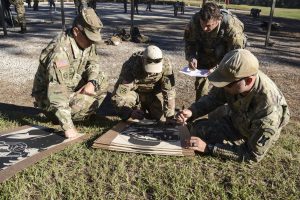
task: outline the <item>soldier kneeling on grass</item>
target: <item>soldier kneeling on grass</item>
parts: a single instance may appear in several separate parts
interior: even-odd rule
[[[175,82],[172,67],[168,59],[164,58],[161,50],[156,46],[150,45],[143,51],[135,53],[123,64],[121,73],[113,91],[112,102],[120,117],[124,120],[131,118],[134,119],[141,119],[145,118],[158,120],[162,122],[172,122],[175,110]]]
[[[193,135],[188,143],[191,149],[208,154],[241,161],[260,161],[265,155],[274,142],[278,140],[282,128],[288,123],[290,116],[288,107],[285,99],[282,93],[271,79],[258,69],[260,64],[257,59],[250,51],[243,49],[237,49],[226,54],[218,66],[220,67],[207,77],[214,87],[207,96],[201,97],[198,102],[191,105],[189,109],[182,110],[176,116],[178,122],[184,123],[188,120],[202,116],[227,103],[230,110],[229,114],[218,119],[210,120],[196,120],[190,124],[190,132]]]
[[[100,30],[102,27],[102,23],[92,8],[82,9],[80,14],[76,17],[72,28],[62,33],[49,43],[49,44],[42,52],[40,56],[40,64],[37,72],[35,76],[32,94],[36,101],[35,106],[43,109],[46,116],[54,121],[59,122],[67,138],[74,137],[79,135],[72,121],[77,121],[86,119],[93,115],[106,96],[107,80],[103,72],[100,71],[99,57],[96,52],[95,44],[101,40]]]

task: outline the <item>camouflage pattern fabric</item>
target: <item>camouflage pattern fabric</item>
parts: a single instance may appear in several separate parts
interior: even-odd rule
[[[97,2],[96,0],[87,0],[87,4],[89,8],[90,7],[94,9],[95,10],[96,10]]]
[[[122,39],[120,37],[116,36],[112,36],[111,38],[105,41],[104,42],[106,43],[104,44],[117,46],[122,43]]]
[[[180,4],[180,8],[181,14],[184,14],[185,8],[185,2],[183,0]]]
[[[78,14],[80,10],[80,4],[81,6],[80,0],[74,0],[74,3],[76,14]]]
[[[26,0],[27,5],[28,3],[28,8],[29,8],[33,7],[31,5],[31,0]]]
[[[34,2],[33,6],[33,10],[36,11],[40,10],[39,9],[38,7],[39,1],[40,0],[36,0],[32,1]]]
[[[130,32],[131,32],[131,38],[132,42],[139,43],[149,43],[151,40],[151,38],[140,33],[139,28],[135,26],[135,27],[132,28]]]
[[[75,41],[70,34],[70,29],[65,33],[63,33],[49,43],[49,44],[42,52],[40,56],[40,64],[34,80],[32,95],[36,100],[35,105],[40,108],[53,113],[58,119],[63,129],[67,130],[74,127],[72,119],[75,120],[83,120],[95,112],[105,98],[107,86],[108,86],[106,76],[99,70],[99,58],[96,52],[95,44],[83,50],[78,47]],[[90,80],[96,80],[96,95],[91,95],[81,94],[76,92],[86,84]]]
[[[139,0],[134,0],[134,7],[136,14],[139,14],[138,6],[139,4]]]
[[[210,144],[214,144],[212,155],[239,160],[260,161],[265,155],[274,142],[278,140],[282,127],[288,123],[290,116],[289,110],[287,104],[283,95],[271,79],[269,79],[266,75],[259,71],[254,87],[247,96],[235,95],[233,96],[225,92],[223,88],[213,88],[208,95],[203,97],[197,102],[191,105],[191,109],[194,117],[202,116],[212,111],[218,107],[227,103],[229,110],[229,115],[215,121],[196,121],[191,126],[191,134],[199,136]]]
[[[123,0],[124,8],[124,13],[127,13],[127,2],[128,4],[127,0]]]
[[[48,0],[50,8],[51,11],[53,6],[54,10],[55,11],[56,11],[56,7],[55,2],[54,0]]]
[[[173,4],[174,10],[174,16],[177,16],[180,5],[180,2],[176,1],[178,2],[176,2]]]
[[[9,26],[12,27],[14,26],[14,22],[10,8],[11,3],[7,0],[1,0],[3,12],[3,15],[5,23]],[[2,24],[0,24],[0,27],[2,27]]]
[[[97,1],[95,0],[79,0],[80,4],[84,7],[90,7],[94,9],[95,11],[96,9],[96,5]]]
[[[113,35],[116,36],[117,36],[123,40],[121,41],[130,41],[131,39],[131,38],[130,34],[126,33],[126,30],[123,28],[117,28],[117,30],[115,34]]]
[[[135,37],[133,36],[131,37],[133,42],[138,43],[149,43],[151,41],[150,37],[146,36],[142,34],[140,35],[139,35]]]
[[[184,35],[185,45],[185,52],[186,60],[190,60],[192,58],[196,58],[198,62],[198,69],[210,69],[216,66],[222,59],[225,54],[231,50],[245,47],[246,39],[244,32],[244,26],[242,22],[235,16],[224,11],[221,12],[222,16],[222,20],[218,27],[211,32],[207,33],[203,31],[200,25],[200,14],[199,12],[194,15],[191,20],[187,25],[185,29]],[[208,88],[209,82],[203,78],[196,78],[195,86],[196,92],[196,97],[197,101],[201,96],[208,94]]]
[[[17,19],[19,24],[22,28],[26,28],[26,22],[25,13],[25,9],[23,0],[9,0],[10,3],[15,6],[17,15]]]
[[[115,46],[119,45],[122,41],[130,41],[131,39],[131,38],[130,34],[126,33],[126,30],[123,28],[117,28],[117,30],[110,39],[109,39],[104,42],[109,45],[115,45]]]
[[[75,10],[76,10],[76,14],[80,13],[82,8],[85,8],[90,7],[94,9],[96,12],[96,8],[97,2],[96,0],[74,0]]]
[[[174,116],[175,108],[175,83],[174,74],[169,60],[165,58],[163,60],[163,72],[156,74],[147,74],[144,69],[143,64],[143,52],[137,52],[130,57],[123,65],[120,76],[115,86],[113,93],[112,101],[120,116],[124,121],[130,117],[132,110],[138,108],[148,112],[150,118],[152,118],[163,121],[167,118]]]
[[[209,90],[209,81],[207,77],[196,77],[195,85],[196,95],[196,101],[200,99],[203,96],[208,94]]]

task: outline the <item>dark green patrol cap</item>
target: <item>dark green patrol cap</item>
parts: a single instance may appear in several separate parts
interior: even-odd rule
[[[102,22],[101,21],[95,12],[94,9],[90,8],[83,8],[81,12],[78,17],[78,24],[80,24],[83,28],[84,32],[89,39],[94,42],[97,43],[102,40],[101,36],[100,31],[103,26]]]

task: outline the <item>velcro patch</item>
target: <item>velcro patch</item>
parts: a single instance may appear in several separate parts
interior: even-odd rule
[[[55,63],[58,69],[59,68],[64,68],[69,66],[69,64],[68,60],[62,59],[61,60],[57,60]]]
[[[125,87],[119,87],[118,92],[120,94],[126,94],[127,92],[127,88]]]
[[[130,84],[132,82],[126,81],[128,80],[124,80],[123,79],[122,84]]]

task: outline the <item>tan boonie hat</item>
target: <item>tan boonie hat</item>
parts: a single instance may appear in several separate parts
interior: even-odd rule
[[[161,73],[162,71],[163,66],[162,51],[157,46],[151,45],[150,44],[145,50],[143,54],[144,59],[145,71],[149,73]]]
[[[257,58],[249,51],[245,49],[237,49],[227,53],[221,61],[218,68],[211,74],[208,77],[209,81],[216,87],[224,87],[229,84],[233,82],[249,76],[254,75],[258,72],[259,66],[259,62]]]
[[[104,26],[103,25],[101,21],[95,12],[94,9],[90,8],[83,8],[81,12],[78,17],[78,23],[82,26],[87,37],[92,41],[97,43],[97,42],[101,41],[100,29]]]

